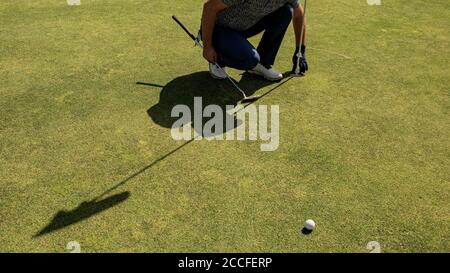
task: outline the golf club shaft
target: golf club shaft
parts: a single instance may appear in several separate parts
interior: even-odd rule
[[[248,98],[247,97],[244,91],[238,87],[236,83],[234,81],[222,67],[216,63],[213,64],[222,71],[226,76],[229,80],[235,87],[243,96],[244,98]]]
[[[300,59],[302,56],[301,49],[301,45],[303,45],[303,41],[305,29],[306,15],[307,0],[305,0],[305,3],[303,9],[302,27],[301,31],[300,40],[300,50],[298,54],[297,55],[297,67],[295,73],[298,74],[300,73]]]
[[[217,62],[214,62],[213,65],[215,66],[225,74],[227,78],[233,85],[243,96],[244,98],[248,98],[247,97],[244,91],[241,89],[240,88],[229,75]],[[199,42],[197,38],[194,38],[194,42],[195,41],[197,46],[198,46],[202,49],[203,49],[203,45]],[[185,27],[184,29],[186,30]]]
[[[172,16],[173,20],[190,36],[195,42],[197,39],[187,28],[176,16]]]
[[[176,16],[172,16],[173,20],[178,24],[199,47],[203,49],[203,46],[198,39],[198,38],[193,35],[189,30]],[[247,97],[244,91],[238,87],[236,83],[234,81],[222,67],[215,62],[214,65],[218,68],[225,74],[228,79],[238,91],[242,94],[244,98],[248,98]]]

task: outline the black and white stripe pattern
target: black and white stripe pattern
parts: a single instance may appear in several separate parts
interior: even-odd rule
[[[225,26],[240,31],[248,29],[257,23],[259,20],[288,3],[294,7],[298,6],[298,0],[224,0],[224,3],[229,7],[220,13],[218,19],[218,25]]]

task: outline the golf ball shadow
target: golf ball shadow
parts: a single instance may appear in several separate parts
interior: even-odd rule
[[[311,234],[313,230],[310,230],[304,227],[301,231],[301,232],[303,235],[307,235]]]

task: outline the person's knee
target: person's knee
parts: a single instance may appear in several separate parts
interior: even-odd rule
[[[291,4],[287,4],[283,7],[284,15],[288,21],[292,20],[294,12],[294,9],[292,5]]]
[[[290,23],[293,17],[294,10],[292,5],[288,3],[279,9],[278,13],[278,17],[279,19],[284,21]]]
[[[250,70],[256,67],[257,64],[260,63],[260,56],[256,49],[252,49],[247,53],[241,62],[242,69],[245,70]]]

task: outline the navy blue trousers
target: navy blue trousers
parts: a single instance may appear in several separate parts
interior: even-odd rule
[[[226,66],[241,70],[252,70],[259,62],[266,67],[271,67],[274,63],[285,34],[293,16],[293,7],[289,4],[287,4],[270,14],[266,16],[253,26],[247,30],[243,31],[239,31],[226,27],[216,25],[213,32],[213,45],[218,55],[218,64],[224,67]],[[264,31],[261,41],[256,50],[253,46],[247,39],[256,35]]]

